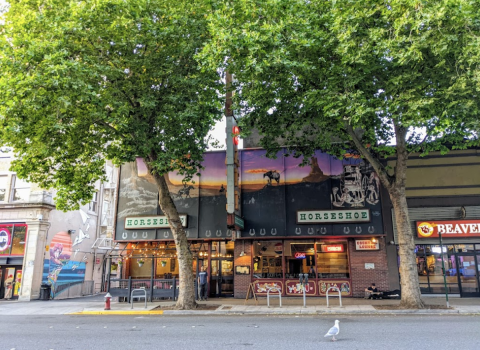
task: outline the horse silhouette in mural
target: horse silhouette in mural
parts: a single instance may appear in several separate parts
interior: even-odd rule
[[[176,198],[183,198],[185,195],[185,198],[191,198],[190,194],[190,190],[194,189],[195,188],[191,185],[184,185],[184,188],[180,189],[176,195]]]
[[[280,179],[280,175],[276,170],[272,170],[263,174],[263,178],[267,177],[267,181],[268,181],[267,185],[271,185],[272,184],[272,180],[275,180],[278,186]]]

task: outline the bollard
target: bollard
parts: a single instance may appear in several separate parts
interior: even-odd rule
[[[110,293],[107,293],[105,296],[105,306],[104,310],[110,310],[110,302],[112,297]]]

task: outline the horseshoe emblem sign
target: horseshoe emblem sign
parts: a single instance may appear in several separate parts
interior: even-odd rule
[[[260,235],[263,236],[266,234],[266,230],[263,228],[264,229],[260,229]]]
[[[127,237],[127,232],[123,232],[122,235],[122,239],[127,239],[128,235]]]
[[[251,236],[255,236],[255,229],[250,229],[249,232],[250,237]]]

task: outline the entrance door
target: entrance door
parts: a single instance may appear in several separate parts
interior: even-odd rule
[[[211,273],[212,277],[210,283],[210,295],[216,297],[233,297],[233,259],[225,258],[224,259],[220,258],[221,259],[211,259]]]
[[[478,265],[480,261],[480,256],[471,254],[460,254],[456,254],[457,266],[458,277],[460,289],[460,293],[461,297],[480,297],[479,278],[479,272]]]

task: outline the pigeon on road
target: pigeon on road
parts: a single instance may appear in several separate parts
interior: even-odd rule
[[[339,320],[335,320],[335,325],[332,327],[330,329],[325,335],[324,337],[332,336],[332,341],[336,341],[335,335],[338,335],[339,331]]]

